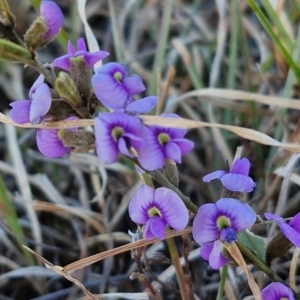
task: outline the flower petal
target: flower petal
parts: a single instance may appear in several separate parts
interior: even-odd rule
[[[131,154],[127,146],[127,144],[124,138],[122,137],[121,136],[118,140],[118,148],[119,152],[126,156],[133,158],[135,156]]]
[[[40,12],[42,16],[45,20],[48,27],[48,30],[45,36],[46,39],[50,39],[57,35],[59,33],[60,29],[62,26],[64,21],[64,17],[60,8],[54,1],[47,0],[43,0],[40,7]]]
[[[211,268],[217,270],[224,266],[228,261],[224,256],[222,253],[223,245],[219,240],[215,240],[213,248],[209,257],[209,264]]]
[[[243,193],[247,193],[252,191],[256,185],[256,183],[250,177],[243,175],[231,173],[227,173],[229,174],[226,174],[221,178],[220,179],[222,183],[225,188],[231,191],[238,191]]]
[[[274,220],[278,222],[286,222],[285,219],[275,214],[267,213],[264,214],[266,218],[270,220]]]
[[[297,213],[289,223],[289,227],[290,226],[295,229],[299,234],[300,232],[300,213],[298,213],[298,215]]]
[[[48,85],[44,83],[42,83],[36,90],[32,95],[32,100],[30,112],[30,122],[33,124],[39,123],[40,119],[45,115],[46,115],[49,110],[51,106],[52,100],[51,92],[50,89]]]
[[[191,141],[187,139],[183,138],[176,138],[171,141],[177,144],[177,145],[180,149],[181,153],[182,156],[187,154],[188,153],[192,150],[194,146],[194,142]]]
[[[218,170],[216,171],[215,171],[204,176],[202,180],[205,182],[210,182],[212,180],[216,179],[220,179],[226,174],[228,174],[228,172],[222,170]]]
[[[137,114],[141,114],[150,112],[155,106],[157,104],[158,98],[154,96],[150,96],[139,100],[133,101],[126,106],[126,110],[128,113]]]
[[[262,300],[275,300],[282,299],[292,300],[296,299],[294,298],[292,290],[283,284],[278,282],[274,282],[270,284],[261,291]]]
[[[123,86],[119,83],[112,77],[108,75],[100,74],[95,74],[92,78],[92,85],[94,89],[95,94],[97,98],[102,104],[108,108],[113,109],[123,108],[125,105],[129,96]]]
[[[246,158],[241,158],[243,159],[237,158],[239,159],[236,159],[231,167],[230,172],[231,173],[239,174],[247,176],[249,175],[250,165],[250,163],[248,159]]]
[[[99,61],[104,59],[105,58],[110,55],[110,53],[105,51],[96,51],[98,52],[89,53],[91,52],[86,52],[84,55],[84,59],[88,64],[91,68]]]
[[[194,219],[193,224],[192,232],[195,240],[198,244],[201,244],[214,241],[219,238],[220,231],[217,226],[218,210],[216,205],[214,204],[209,203],[201,206],[198,211]]]
[[[65,55],[64,55],[55,59],[52,64],[53,67],[57,67],[67,71],[69,71],[71,66],[71,62],[70,60],[72,56],[71,54],[67,54]]]
[[[156,138],[156,136],[154,132],[147,127],[144,127],[144,131],[143,136],[145,138],[145,142],[146,142],[145,146],[139,149],[138,150],[138,161],[140,162],[141,166],[147,170],[151,171],[163,168],[163,167],[165,163],[165,158],[162,146],[159,143]]]
[[[156,238],[152,232],[150,227],[151,223],[151,219],[149,219],[146,223],[143,229],[143,237],[150,240],[153,239],[155,239]]]
[[[214,244],[214,242],[209,242],[201,244],[200,254],[205,260],[209,260],[209,257],[212,251]]]
[[[292,227],[288,224],[281,222],[280,221],[279,225],[282,232],[296,247],[300,248],[300,236],[299,232]],[[299,230],[298,227],[297,229]]]
[[[83,38],[79,38],[77,42],[77,50],[80,51],[86,52],[87,50],[86,44],[84,39]]]
[[[221,198],[216,204],[218,212],[218,216],[222,215],[230,219],[231,223],[231,227],[237,232],[242,231],[250,227],[255,223],[256,219],[256,215],[252,208],[244,202],[238,200],[233,198]]]
[[[30,116],[31,101],[29,100],[21,100],[23,101],[18,101],[10,103],[10,105],[12,108],[9,114],[10,117],[15,123],[20,124],[29,123],[30,121],[29,114]]]
[[[160,210],[162,215],[161,218],[171,227],[177,230],[181,230],[185,228],[188,223],[189,217],[188,211],[185,205],[177,194],[171,190],[163,187],[162,187],[155,190],[154,195],[154,203],[156,207]]]
[[[150,219],[150,228],[151,232],[155,237],[160,239],[164,239],[167,225],[165,221],[160,217],[159,216],[155,216]]]
[[[137,223],[138,224],[146,224],[146,223],[150,217],[148,215],[148,210],[152,207],[154,206],[154,189],[146,185],[142,185],[137,191],[131,200],[129,204],[129,215],[133,222]]]
[[[136,75],[132,75],[125,78],[124,78],[122,82],[129,96],[135,95],[144,91],[145,89],[145,87],[140,76]]]
[[[58,130],[54,129],[38,129],[36,135],[37,146],[40,152],[47,157],[54,158],[63,156],[72,150],[69,148],[64,147],[62,141],[59,139],[58,134]]]
[[[110,133],[105,124],[104,120],[98,117],[96,118],[95,119],[95,139],[97,154],[100,161],[105,164],[110,164],[116,161],[118,158],[119,153],[118,152],[118,147],[117,143],[113,139]]]
[[[170,159],[178,163],[181,163],[181,153],[180,149],[177,145],[177,144],[171,141],[172,142],[167,143],[164,148],[165,156],[165,158]]]

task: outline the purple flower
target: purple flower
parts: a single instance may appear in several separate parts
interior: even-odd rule
[[[264,288],[261,292],[262,300],[278,300],[282,299],[289,300],[293,300],[296,298],[294,298],[292,290],[288,287],[281,283],[277,282],[273,282]]]
[[[218,170],[211,173],[203,177],[203,182],[209,182],[214,179],[220,179],[222,183],[225,188],[231,191],[236,191],[244,193],[251,192],[256,185],[256,183],[249,177],[250,161],[246,158],[241,158],[236,159],[231,167],[230,172],[223,170]]]
[[[252,208],[243,202],[232,198],[223,198],[218,200],[216,204],[205,204],[200,207],[194,219],[193,226],[193,236],[196,242],[202,246],[200,255],[205,259],[209,260],[210,266],[214,269],[218,269],[226,264],[227,260],[222,253],[222,249],[223,247],[221,242],[233,242],[238,240],[238,232],[242,231],[254,224],[256,219],[256,215]]]
[[[152,239],[156,238],[163,239],[165,236],[166,227],[169,226],[177,230],[181,230],[185,228],[188,223],[189,217],[188,211],[183,202],[175,192],[163,187],[155,190],[147,185],[143,185],[136,193],[129,204],[129,213],[130,217],[135,223],[145,225],[144,230],[144,237],[148,239]]]
[[[76,51],[73,45],[69,40],[68,45],[68,54],[67,54],[55,59],[53,63],[52,62],[53,67],[58,67],[64,70],[68,71],[70,70],[72,61],[74,61],[80,59],[84,60],[89,66],[91,68],[99,61],[105,58],[109,55],[109,53],[105,51],[97,51],[92,53],[88,52],[86,46],[85,42],[83,38],[81,38],[77,41],[77,45],[78,51]]]
[[[300,213],[296,214],[292,220],[287,224],[285,220],[281,217],[274,214],[269,213],[265,213],[265,217],[268,219],[277,221],[282,232],[286,237],[288,239],[297,247],[300,248]]]
[[[148,126],[144,128],[144,137],[146,142],[145,146],[138,151],[138,159],[142,167],[150,171],[160,169],[164,167],[165,161],[167,158],[177,163],[181,163],[181,157],[191,151],[194,145],[193,141],[183,138],[187,131],[186,129],[170,128],[161,127],[157,126]],[[178,116],[174,114],[162,114],[161,116],[172,118],[178,118]]]
[[[99,101],[106,107],[110,109],[124,109],[128,101],[130,102],[130,97],[141,92],[145,90],[145,87],[141,79],[138,75],[132,75],[128,76],[128,72],[126,67],[122,64],[111,62],[113,63],[108,63],[101,67],[96,70],[96,74],[93,75],[92,80],[92,85],[94,89],[95,94]]]
[[[103,112],[98,115],[95,120],[95,133],[97,153],[99,158],[102,163],[109,164],[113,163],[118,159],[119,153],[129,157],[135,157],[131,152],[131,147],[137,150],[144,145],[144,141],[142,137],[143,131],[143,125],[140,119],[125,113],[116,112],[112,113]]]
[[[20,124],[29,123],[29,122],[35,124],[39,123],[42,117],[46,115],[50,108],[52,100],[51,93],[50,89],[48,85],[44,83],[44,76],[40,75],[33,85],[30,90],[29,95],[30,100],[15,101],[9,105],[13,108],[10,112],[10,116],[12,120],[16,123]]]
[[[73,149],[69,147],[65,147],[61,138],[60,137],[66,129],[38,129],[36,135],[37,146],[40,152],[44,155],[51,158],[55,158],[63,156],[68,153]],[[64,120],[76,120],[79,118],[75,117],[70,117],[66,119]],[[79,128],[70,128],[66,130],[75,131],[79,130],[77,129]]]
[[[47,25],[48,29],[47,34],[43,37],[46,39],[51,39],[55,37],[59,32],[63,24],[64,19],[62,11],[56,3],[50,0],[44,0],[41,2],[40,11],[41,15],[44,19]]]

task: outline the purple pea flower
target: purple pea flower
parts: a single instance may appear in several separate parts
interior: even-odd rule
[[[97,51],[92,53],[87,51],[86,45],[84,40],[85,39],[81,38],[77,41],[77,45],[78,51],[76,51],[74,46],[73,45],[69,40],[68,45],[68,54],[67,54],[55,59],[53,63],[52,62],[53,67],[58,67],[64,70],[69,71],[71,67],[72,60],[81,59],[83,59],[89,66],[91,68],[99,61],[105,58],[109,55],[109,53],[105,51]]]
[[[202,246],[200,254],[203,258],[208,260],[210,265],[214,269],[218,269],[226,264],[227,260],[222,253],[222,249],[223,247],[222,242],[233,242],[238,240],[238,232],[242,231],[250,227],[255,223],[256,215],[250,206],[243,202],[233,198],[223,198],[218,200],[216,204],[205,204],[200,207],[194,219],[193,226],[193,236],[196,242]]]
[[[225,188],[231,191],[236,191],[244,193],[251,192],[256,185],[256,183],[249,177],[250,161],[246,158],[241,158],[243,159],[238,158],[234,162],[230,169],[230,173],[224,170],[218,170],[204,176],[203,179],[204,182],[209,182],[214,179],[220,179],[222,183]]]
[[[282,299],[289,300],[293,300],[296,298],[294,298],[292,290],[288,287],[281,283],[277,282],[273,282],[264,288],[261,292],[262,300],[278,300]]]
[[[281,217],[277,215],[269,213],[265,213],[265,217],[268,219],[277,221],[282,232],[286,237],[288,239],[297,247],[300,248],[300,213],[296,214],[292,220],[287,224],[287,222]]]
[[[59,32],[63,24],[64,18],[63,14],[60,8],[54,1],[48,0],[43,0],[41,3],[40,7],[40,11],[41,15],[44,19],[46,24],[47,24],[48,30],[43,38],[47,39],[51,39],[55,37]]]
[[[10,112],[10,116],[12,120],[16,123],[20,124],[29,123],[36,124],[40,122],[42,118],[46,115],[50,108],[52,100],[51,93],[49,86],[44,82],[44,76],[40,75],[31,88],[29,92],[29,100],[16,101],[10,104],[12,108]]]
[[[61,138],[60,138],[65,130],[76,131],[79,129],[77,128],[71,128],[67,129],[37,129],[36,138],[38,150],[44,155],[48,157],[53,158],[61,157],[68,153],[73,149],[69,147],[65,147]],[[64,120],[78,120],[78,118],[73,116],[66,119]]]
[[[132,158],[135,156],[131,153],[131,147],[137,150],[145,145],[142,137],[143,131],[143,125],[140,119],[125,113],[115,112],[113,113],[101,112],[95,120],[95,134],[97,153],[101,163],[110,164],[118,160],[119,153]]]
[[[96,74],[93,75],[92,80],[92,85],[94,89],[95,94],[99,101],[106,107],[110,109],[124,109],[126,105],[131,99],[130,97],[141,92],[145,90],[145,87],[141,79],[138,75],[132,75],[128,76],[128,72],[127,68],[123,65],[115,62],[111,62],[106,64],[100,68],[96,69]]]
[[[187,131],[186,129],[170,128],[161,127],[157,126],[145,126],[144,131],[144,137],[146,142],[145,146],[138,151],[138,159],[142,167],[147,170],[151,171],[163,168],[165,163],[165,160],[169,159],[177,163],[181,163],[181,157],[191,151],[194,145],[193,141],[183,138]],[[172,118],[178,118],[178,116],[174,114],[162,114],[161,116]]]
[[[189,217],[188,211],[183,202],[176,193],[166,188],[162,187],[155,190],[147,185],[142,185],[138,190],[132,199],[129,205],[129,216],[135,223],[145,225],[143,234],[145,238],[150,239],[158,238],[162,240],[165,236],[165,232],[168,225],[177,230],[181,230],[185,228],[188,223]]]

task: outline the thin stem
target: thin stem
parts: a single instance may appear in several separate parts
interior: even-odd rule
[[[166,241],[171,257],[173,263],[175,268],[179,285],[181,294],[181,299],[184,300],[189,300],[189,294],[188,289],[186,284],[185,279],[184,273],[182,267],[180,263],[180,260],[176,246],[173,238],[169,238],[171,239],[166,239]]]
[[[226,265],[222,268],[221,273],[221,281],[219,287],[217,296],[216,300],[221,300],[223,296],[225,283],[227,277],[228,265]]]
[[[253,264],[259,269],[269,276],[269,277],[275,281],[285,284],[284,280],[283,280],[269,267],[258,258],[252,251],[242,244],[237,242],[236,243],[239,249],[243,255],[244,256],[250,260],[252,264]]]
[[[54,87],[54,83],[56,78],[56,76],[52,67],[47,67],[42,64],[35,56],[35,59],[34,59],[32,64],[30,65],[33,67],[37,70],[42,74],[43,74],[48,82]]]

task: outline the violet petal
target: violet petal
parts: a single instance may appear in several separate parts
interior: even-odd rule
[[[253,190],[256,185],[256,184],[250,177],[243,175],[231,173],[227,173],[229,174],[226,174],[222,177],[220,179],[222,183],[225,188],[231,191],[238,191],[243,193],[247,193],[253,191]]]
[[[246,158],[241,158],[243,159],[237,158],[239,159],[236,159],[231,167],[230,172],[231,173],[239,174],[247,176],[249,175],[250,165],[250,163],[248,159]]]
[[[192,233],[195,240],[198,244],[206,243],[207,242],[211,242],[219,238],[220,231],[217,227],[216,220],[217,222],[218,213],[219,213],[216,205],[211,203],[208,203],[203,205],[199,208],[197,213],[194,219],[193,224]]]
[[[154,189],[146,185],[142,185],[137,191],[131,200],[129,204],[129,215],[133,222],[137,223],[138,224],[146,224],[147,220],[151,217],[148,216],[148,209],[154,206]]]
[[[293,300],[296,298],[294,298],[292,290],[283,284],[278,282],[273,282],[264,288],[261,292],[262,300],[277,300],[282,299]]]
[[[237,232],[245,230],[245,229],[250,227],[255,223],[256,219],[256,215],[252,208],[244,202],[238,200],[233,198],[221,198],[216,204],[219,216],[223,215],[229,219],[231,223],[231,227]]]
[[[214,244],[213,248],[209,257],[209,264],[211,268],[217,270],[224,266],[229,261],[223,256],[222,252],[223,244],[218,240],[217,239],[214,243]]]
[[[23,101],[18,101],[10,103],[10,105],[12,108],[9,114],[10,117],[15,123],[20,124],[30,123],[30,117],[29,119],[31,105],[31,101],[29,100],[21,100]]]
[[[216,179],[220,179],[226,174],[227,174],[229,173],[223,170],[218,170],[216,171],[215,171],[204,176],[202,180],[205,182],[210,182],[212,180]]]
[[[151,232],[155,237],[160,239],[164,239],[165,235],[165,233],[167,225],[165,221],[160,217],[159,216],[155,216],[150,219],[150,228]]]
[[[126,110],[128,113],[137,114],[141,114],[150,112],[155,106],[157,103],[158,98],[154,96],[150,96],[139,100],[133,101],[126,106]]]
[[[171,227],[177,230],[181,230],[185,228],[188,223],[189,217],[188,211],[186,207],[178,195],[174,192],[169,189],[163,187],[155,190],[154,195],[154,203],[157,208],[161,211],[162,215],[162,219]]]
[[[135,95],[144,91],[145,89],[145,87],[140,76],[136,75],[131,75],[131,76],[124,78],[122,82],[129,96]]]

